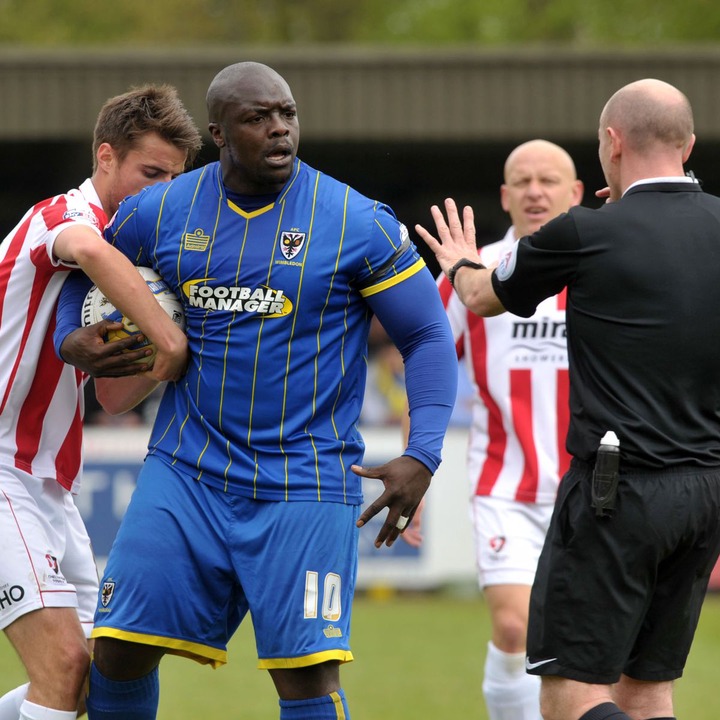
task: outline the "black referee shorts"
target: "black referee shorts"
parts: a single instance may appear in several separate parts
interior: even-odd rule
[[[720,468],[679,467],[664,471],[621,473],[616,508],[610,516],[597,517],[591,505],[591,467],[575,460],[561,483],[551,524],[540,559],[531,597],[526,666],[530,674],[554,675],[592,684],[615,684],[622,673],[642,681],[669,681],[681,676],[689,652],[709,580],[720,551]]]

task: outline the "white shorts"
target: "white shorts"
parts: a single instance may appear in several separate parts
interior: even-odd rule
[[[42,479],[34,477],[14,467],[1,467],[0,475],[0,629],[4,629],[23,614],[46,607],[75,607],[87,638],[90,636],[97,599],[99,582],[90,540],[79,512],[70,493],[54,479]]]
[[[481,588],[491,585],[512,584],[532,586],[539,557],[552,514],[554,504],[535,504],[484,496],[474,496],[471,500],[471,515],[474,531],[479,584]]]

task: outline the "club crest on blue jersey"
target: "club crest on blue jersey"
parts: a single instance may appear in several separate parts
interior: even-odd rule
[[[107,581],[103,583],[101,594],[101,602],[103,607],[107,607],[111,600],[113,596],[115,587],[115,581]]]
[[[286,259],[291,260],[295,258],[301,251],[305,243],[306,233],[302,232],[286,231],[282,231],[280,239],[280,248],[283,255]]]

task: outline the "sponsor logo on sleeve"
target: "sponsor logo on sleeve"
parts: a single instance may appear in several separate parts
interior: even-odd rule
[[[67,209],[62,216],[62,220],[71,220],[75,221],[80,220],[84,220],[96,227],[99,227],[99,223],[97,217],[92,212],[78,209]]]
[[[500,281],[504,281],[511,277],[516,265],[517,251],[518,245],[516,242],[513,246],[500,260],[496,270],[496,276]]]

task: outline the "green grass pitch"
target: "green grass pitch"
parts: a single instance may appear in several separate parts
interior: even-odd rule
[[[356,660],[341,670],[353,720],[375,720],[382,717],[432,719],[448,717],[487,720],[479,687],[489,629],[487,609],[481,594],[471,593],[389,594],[385,597],[361,596],[356,600],[351,641]],[[215,671],[182,658],[166,657],[161,666],[161,697],[159,719],[234,718],[241,720],[267,720],[278,716],[276,694],[267,673],[258,670],[250,623],[243,625],[231,642],[229,664]],[[720,651],[720,595],[710,594],[705,604],[695,643],[683,678],[676,683],[676,716],[701,720],[716,720],[720,715],[720,700],[716,694],[718,658]],[[23,669],[6,639],[0,640],[0,694],[25,680]]]

